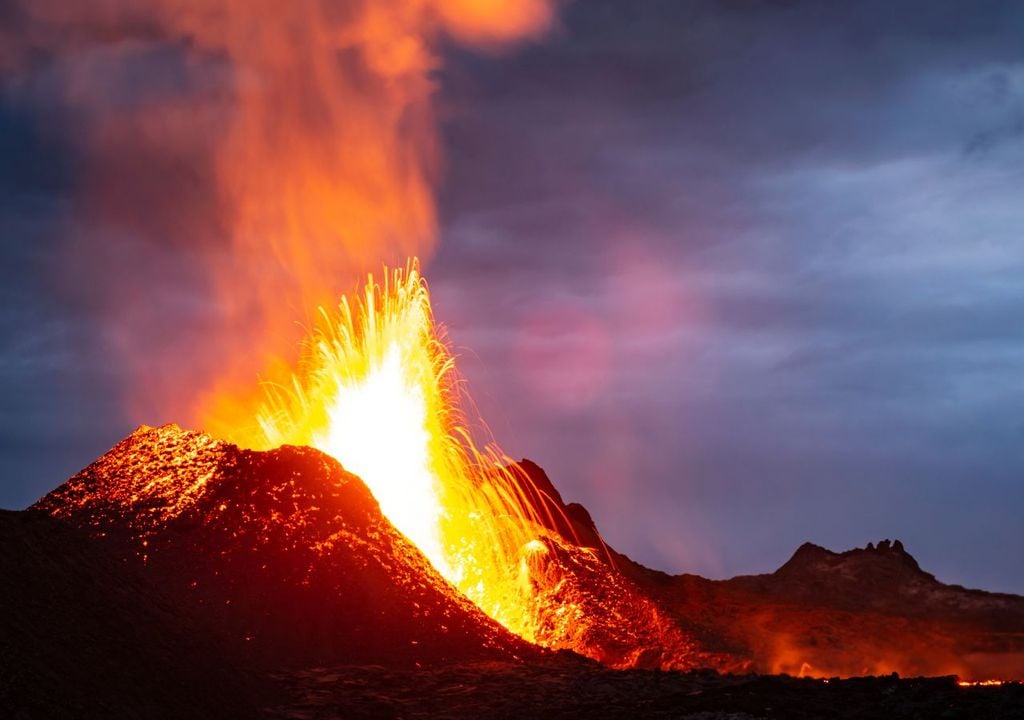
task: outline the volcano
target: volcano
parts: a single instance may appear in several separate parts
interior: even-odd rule
[[[388,523],[366,486],[333,459],[310,448],[286,447],[267,452],[246,451],[201,434],[167,426],[140,429],[31,508],[86,531],[125,564],[137,566],[177,604],[193,609],[232,650],[258,666],[387,661],[400,664],[509,657],[531,649],[450,588],[415,547]]]
[[[539,504],[553,504],[545,530],[522,561],[520,581],[534,587],[534,611],[543,621],[534,643],[527,642],[485,614],[443,577],[415,545],[393,527],[364,483],[331,457],[308,447],[286,446],[270,451],[251,451],[170,425],[140,428],[92,464],[25,511],[0,516],[3,548],[3,701],[26,716],[248,716],[262,708],[315,704],[329,718],[331,701],[382,709],[363,697],[337,696],[340,677],[369,689],[368,666],[400,696],[428,677],[442,695],[446,683],[468,683],[454,668],[473,668],[473,687],[506,681],[518,688],[536,671],[562,690],[614,670],[689,672],[658,688],[631,674],[641,687],[621,692],[687,693],[732,685],[699,672],[782,673],[822,677],[868,675],[957,675],[966,680],[1024,677],[1024,598],[945,585],[924,571],[897,540],[839,554],[807,543],[775,573],[714,581],[691,575],[672,576],[646,568],[606,545],[585,507],[565,503],[543,469],[528,460],[517,464],[525,495]]]

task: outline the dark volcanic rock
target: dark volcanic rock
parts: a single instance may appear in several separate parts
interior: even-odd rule
[[[615,668],[653,668],[683,670],[701,667],[736,667],[732,658],[705,651],[683,626],[654,601],[631,577],[619,571],[615,553],[603,541],[588,511],[580,504],[566,504],[544,471],[530,460],[522,460],[511,467],[513,477],[519,482],[522,494],[533,507],[541,525],[549,531],[541,546],[543,552],[533,553],[528,567],[532,576],[545,579],[535,587],[536,616],[544,619],[535,639],[547,647],[573,650]]]
[[[0,717],[12,720],[23,718],[147,718],[236,717],[255,713],[258,705],[274,701],[272,692],[252,676],[236,669],[228,650],[211,635],[198,619],[183,611],[144,576],[80,532],[41,513],[0,511]]]
[[[569,542],[577,546],[599,550],[601,555],[607,559],[606,546],[586,508],[576,503],[566,504],[544,470],[535,463],[525,458],[514,464],[514,468],[523,476],[519,481],[525,496],[536,509],[543,524]]]
[[[689,672],[617,671],[567,657],[554,657],[533,663],[515,664],[497,662],[447,666],[424,671],[393,671],[375,667],[335,667],[296,672],[281,679],[289,691],[290,701],[271,709],[270,716],[282,720],[368,720],[388,717],[431,720],[474,718],[510,719],[527,718],[585,718],[595,720],[650,718],[675,718],[683,720],[860,720],[867,717],[888,720],[918,720],[926,718],[1018,720],[1024,716],[1024,687],[1018,684],[999,687],[958,688],[953,678],[905,679],[887,677],[824,681],[783,676],[728,676],[706,671]]]
[[[945,585],[923,570],[899,542],[835,553],[807,542],[775,573],[714,581],[690,575],[671,577],[623,561],[622,566],[709,650],[749,659],[748,668],[762,672],[841,676],[898,673],[905,675],[955,675],[974,680],[990,678],[1018,679],[1024,677],[1024,598]]]
[[[895,593],[913,586],[934,586],[938,584],[934,576],[923,571],[898,539],[894,544],[885,539],[876,546],[836,553],[811,543],[804,543],[789,560],[772,575],[751,577],[743,579],[769,590],[791,595],[812,593],[816,602],[827,602],[836,607],[863,609],[864,601],[870,601],[866,591],[877,591],[875,598],[881,603]]]

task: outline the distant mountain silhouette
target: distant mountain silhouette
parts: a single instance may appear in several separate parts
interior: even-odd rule
[[[568,520],[556,516],[550,527],[568,541],[599,549],[605,562],[633,581],[640,591],[658,605],[659,617],[669,616],[694,646],[704,665],[724,671],[849,676],[897,672],[907,676],[955,674],[967,679],[1024,678],[1024,597],[974,590],[942,583],[921,568],[899,540],[870,543],[866,548],[837,553],[807,542],[775,573],[716,581],[689,574],[674,576],[644,567],[606,545],[585,507],[565,504],[544,471],[526,459],[519,466],[553,498]]]

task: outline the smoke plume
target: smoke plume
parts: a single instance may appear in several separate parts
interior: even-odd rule
[[[0,63],[5,89],[23,97],[52,98],[52,116],[75,141],[77,170],[68,231],[59,271],[61,289],[77,304],[98,306],[108,321],[106,347],[125,367],[134,414],[157,413],[146,420],[195,422],[221,435],[252,421],[257,376],[273,382],[293,358],[295,346],[318,305],[330,305],[366,271],[431,253],[436,238],[435,189],[441,170],[433,98],[443,42],[493,50],[539,34],[551,24],[553,9],[549,0],[392,0],[211,2],[198,0],[92,0],[82,3],[34,0],[6,9]]]

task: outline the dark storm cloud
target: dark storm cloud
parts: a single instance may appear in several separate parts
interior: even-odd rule
[[[1024,226],[1024,142],[1024,8],[1015,3],[605,3],[577,4],[569,9],[560,38],[510,61],[466,61],[446,77],[451,108],[445,242],[431,271],[440,315],[451,322],[454,339],[473,350],[463,362],[495,431],[513,453],[529,454],[549,468],[568,494],[589,504],[613,543],[656,565],[723,574],[769,569],[805,538],[845,548],[884,535],[901,535],[942,578],[1024,591],[1020,554],[990,554],[989,547],[1024,547],[1024,531],[1014,519],[1024,508],[1024,493],[1012,480],[1024,467],[1022,406]],[[559,318],[551,328],[535,320],[549,311]],[[535,368],[538,345],[552,366]],[[582,400],[561,398],[560,383]]]
[[[65,454],[71,449],[102,449],[94,433],[91,445],[82,425],[68,420],[82,399],[90,397],[89,381],[99,370],[94,362],[79,366],[74,347],[88,347],[75,337],[75,322],[54,299],[48,272],[50,258],[61,245],[61,224],[66,215],[66,194],[74,181],[75,153],[60,133],[51,134],[30,104],[6,91],[0,93],[0,233],[3,241],[0,268],[0,380],[4,399],[0,419],[0,475],[3,479],[4,505],[20,506],[32,501],[46,488],[40,481],[48,475],[60,476],[74,470],[76,461]],[[102,419],[107,407],[93,395],[86,407],[77,407]],[[83,370],[69,385],[63,382],[76,366]]]
[[[0,299],[0,390],[5,398],[0,419],[0,473],[4,506],[24,506],[98,455],[136,422],[126,396],[127,359],[144,353],[156,368],[169,356],[185,366],[180,352],[162,352],[200,334],[203,294],[187,252],[211,232],[201,224],[215,217],[204,150],[210,123],[193,133],[194,144],[172,126],[181,119],[160,106],[187,96],[209,95],[219,76],[216,62],[200,69],[189,63],[187,48],[142,32],[132,41],[91,28],[79,29],[73,52],[54,52],[35,33],[24,12],[4,14],[4,53],[0,61]],[[160,140],[170,137],[179,143],[163,145]]]

